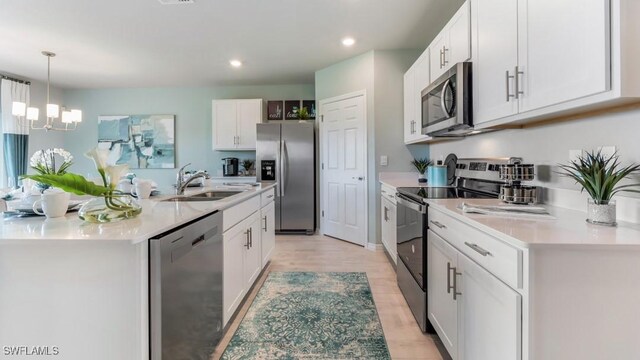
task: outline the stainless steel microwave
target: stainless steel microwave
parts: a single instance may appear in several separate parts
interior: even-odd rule
[[[422,134],[437,137],[447,137],[464,136],[473,130],[472,113],[472,81],[471,62],[460,62],[437,79],[430,85],[422,91]]]

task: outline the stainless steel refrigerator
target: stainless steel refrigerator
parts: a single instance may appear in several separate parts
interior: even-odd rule
[[[291,232],[303,232],[312,235],[315,231],[315,146],[314,125],[309,123],[272,123],[274,124],[257,124],[256,166],[258,182],[277,182],[275,206],[275,231],[280,233]]]

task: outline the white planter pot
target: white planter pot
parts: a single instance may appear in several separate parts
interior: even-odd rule
[[[613,200],[606,204],[598,204],[593,201],[593,199],[588,199],[587,208],[587,222],[598,225],[615,226],[616,224],[616,204]]]

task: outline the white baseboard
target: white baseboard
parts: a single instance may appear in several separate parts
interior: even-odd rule
[[[379,251],[383,250],[383,244],[377,244],[367,243],[365,247],[366,247],[367,250],[374,251]]]

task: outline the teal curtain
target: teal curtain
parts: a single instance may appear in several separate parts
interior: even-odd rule
[[[22,134],[4,134],[4,155],[5,169],[8,183],[17,186],[19,182],[19,177],[27,173],[28,149],[28,135]]]
[[[12,106],[14,101],[25,102],[28,106],[30,99],[30,85],[6,79],[2,79],[0,86],[0,113],[2,122],[3,144],[2,148],[4,164],[4,174],[7,181],[7,185],[11,184],[17,186],[19,181],[19,177],[27,173],[28,157],[28,143],[29,127],[21,124],[18,118],[12,115]]]

